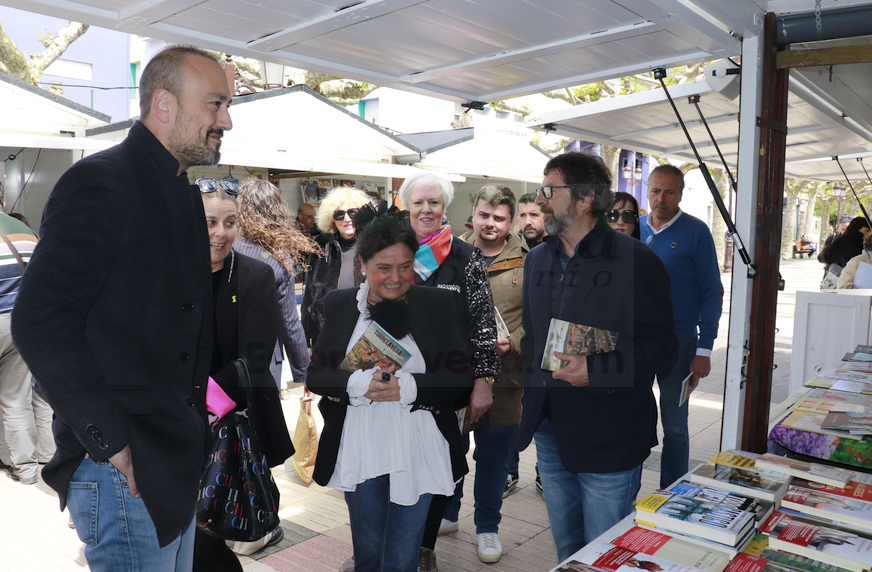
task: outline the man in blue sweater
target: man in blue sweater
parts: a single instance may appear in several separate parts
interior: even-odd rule
[[[660,390],[660,406],[664,437],[661,467],[660,488],[666,488],[687,472],[689,456],[688,405],[678,406],[682,381],[692,374],[691,385],[694,389],[700,380],[709,375],[711,368],[710,358],[722,308],[722,287],[713,239],[708,227],[700,220],[680,210],[679,206],[684,190],[684,175],[678,168],[668,164],[659,166],[652,170],[648,182],[648,195],[650,214],[641,218],[641,238],[662,260],[670,277],[671,285],[670,297],[674,311],[676,332],[680,342],[680,349],[672,367],[656,375]]]

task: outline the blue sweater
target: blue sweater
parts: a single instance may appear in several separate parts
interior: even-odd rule
[[[682,214],[670,227],[655,235],[647,223],[648,215],[641,217],[641,241],[654,250],[663,262],[670,277],[671,285],[670,299],[674,309],[676,332],[679,339],[683,340],[699,336],[697,348],[712,350],[722,310],[721,295],[723,291],[713,238],[707,226],[700,220],[686,213]]]

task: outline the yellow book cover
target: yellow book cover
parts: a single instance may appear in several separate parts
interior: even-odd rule
[[[709,460],[709,463],[724,465],[746,469],[755,469],[755,460],[738,454],[726,451],[724,451],[719,453]]]
[[[758,557],[763,557],[763,552],[769,549],[769,539],[768,535],[761,533],[757,533],[748,545],[743,551],[746,554]]]
[[[636,508],[638,510],[653,513],[670,499],[672,495],[668,493],[663,494],[659,494],[655,492],[647,496],[641,501],[637,503]]]

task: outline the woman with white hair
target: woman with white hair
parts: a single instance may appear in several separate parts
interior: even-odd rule
[[[460,327],[468,339],[472,354],[474,387],[470,400],[470,418],[474,423],[491,407],[493,399],[491,387],[500,368],[500,359],[496,349],[497,333],[491,291],[483,255],[479,249],[452,236],[450,226],[444,214],[454,195],[453,184],[438,173],[423,171],[406,179],[398,192],[403,206],[409,212],[411,223],[419,242],[419,248],[415,255],[415,283],[454,291],[468,321]],[[442,518],[449,497],[434,495],[427,522],[419,560],[419,572],[436,571],[436,565],[434,549]],[[457,403],[456,408],[464,407],[467,403]]]
[[[355,260],[356,236],[353,220],[361,206],[374,203],[364,191],[355,188],[342,186],[334,188],[325,197],[316,212],[316,225],[322,233],[315,238],[323,253],[323,258],[314,253],[309,256],[308,264],[311,268],[306,277],[304,295],[301,308],[301,321],[310,345],[314,348],[324,323],[324,304],[327,293],[333,290],[359,287],[362,280],[359,262]]]

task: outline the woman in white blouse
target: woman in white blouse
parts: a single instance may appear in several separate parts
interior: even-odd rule
[[[358,290],[337,290],[326,296],[324,328],[313,351],[307,385],[312,392],[323,396],[319,405],[325,420],[314,476],[316,482],[344,492],[349,511],[354,550],[355,572],[384,571],[410,572],[415,569],[432,494],[452,495],[456,481],[468,471],[453,405],[467,397],[472,389],[470,354],[457,324],[465,323],[458,316],[453,292],[413,285],[417,237],[408,220],[408,214],[382,204],[377,207],[363,206],[354,220],[358,235],[357,251],[366,280]],[[339,366],[373,321],[393,336],[411,356],[402,367],[372,368],[347,372]]]

